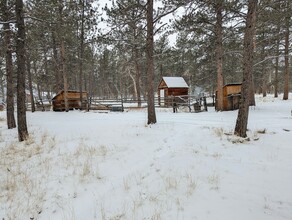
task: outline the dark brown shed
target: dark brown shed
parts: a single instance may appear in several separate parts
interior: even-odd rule
[[[170,101],[173,96],[187,96],[188,94],[189,87],[188,86],[184,79],[181,77],[163,77],[160,82],[158,88],[158,95],[159,105],[167,105],[172,102]]]
[[[85,109],[87,104],[88,96],[87,92],[82,92],[82,103],[81,105],[80,98],[80,93],[79,91],[69,90],[67,94],[69,109],[69,110],[78,109]],[[52,98],[53,110],[54,111],[64,111],[65,109],[64,90],[61,90],[56,96]]]

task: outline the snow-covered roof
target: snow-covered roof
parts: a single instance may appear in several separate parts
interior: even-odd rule
[[[188,86],[184,79],[181,77],[163,77],[163,79],[166,84],[168,88],[188,88]]]

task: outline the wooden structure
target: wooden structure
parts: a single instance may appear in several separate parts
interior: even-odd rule
[[[223,88],[223,111],[227,111],[232,110],[239,109],[239,104],[241,96],[241,88],[242,84],[238,83],[233,83],[235,84],[226,84]],[[217,90],[216,93],[216,102],[215,107],[217,110]]]
[[[67,94],[67,95],[69,110],[78,109],[85,109],[87,106],[88,95],[86,91],[82,92],[82,104],[80,101],[80,92],[78,91],[69,90]],[[64,90],[61,90],[56,96],[52,98],[53,111],[64,111],[65,109]]]
[[[174,96],[187,96],[188,94],[189,87],[188,86],[184,79],[181,77],[163,77],[160,82],[158,86],[158,104],[161,106],[171,106],[173,102],[173,100],[172,100]]]
[[[50,111],[51,109],[51,102],[47,101],[40,100],[36,100],[35,102],[36,110],[39,111]]]
[[[123,112],[124,111],[123,100],[124,99],[102,99],[92,98],[94,99],[90,99],[90,109],[93,110],[103,110]]]

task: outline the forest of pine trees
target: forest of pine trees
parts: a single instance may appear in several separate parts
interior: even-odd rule
[[[219,111],[222,85],[229,83],[238,83],[243,81],[243,66],[246,47],[244,43],[249,1],[201,0],[124,0],[107,1],[77,0],[54,0],[50,1],[38,0],[1,0],[0,11],[0,97],[7,107],[8,128],[16,127],[13,113],[17,95],[25,95],[25,90],[32,94],[33,99],[49,99],[61,89],[68,90],[87,91],[92,97],[107,98],[134,98],[140,106],[142,97],[148,100],[148,124],[156,123],[153,99],[158,83],[162,76],[182,76],[193,89],[198,87],[211,94],[218,90]],[[254,92],[264,94],[273,93],[276,98],[279,93],[284,93],[283,99],[288,99],[291,82],[291,45],[292,9],[290,0],[264,0],[257,3],[254,37],[250,39],[253,43],[252,73],[250,82]],[[17,99],[19,120],[25,120],[23,110],[23,101]],[[20,141],[28,134],[25,132],[20,137]],[[176,40],[169,40],[169,36],[176,36]],[[22,128],[26,131],[26,125]]]

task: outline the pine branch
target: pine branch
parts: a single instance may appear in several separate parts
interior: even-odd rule
[[[16,20],[11,20],[7,21],[0,21],[0,24],[3,24],[1,25],[5,24],[16,23]]]
[[[154,19],[153,22],[154,23],[158,22],[160,19],[174,12],[180,8],[180,6],[174,8],[173,9],[162,14],[161,14]]]
[[[38,21],[52,24],[56,24],[57,23],[46,20],[31,16],[25,16],[24,19],[30,19]],[[1,26],[2,25],[7,24],[16,23],[16,20],[12,19],[13,20],[4,21],[0,21]]]
[[[56,22],[54,22],[46,20],[31,16],[25,16],[24,19],[30,19],[35,20],[41,22],[53,24],[56,24]]]

